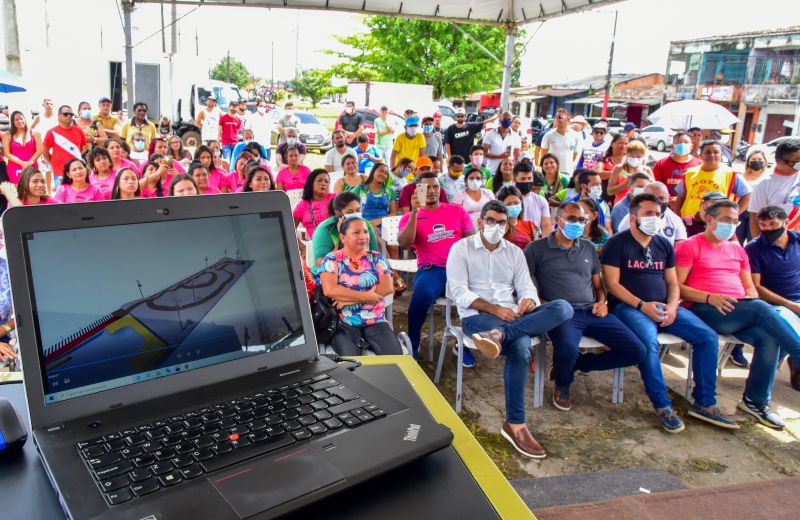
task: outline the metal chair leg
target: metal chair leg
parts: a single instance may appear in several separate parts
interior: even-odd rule
[[[463,357],[464,347],[463,342],[457,335],[456,339],[458,348],[456,392],[455,406],[455,410],[457,414],[461,412],[462,386],[463,368]]]
[[[434,383],[437,384],[439,383],[443,367],[446,350],[448,334],[448,330],[446,328],[443,335],[442,343],[437,364],[437,368],[435,374]]]
[[[688,402],[691,398],[692,387],[693,381],[693,349],[692,345],[688,343],[684,343],[683,346],[685,346],[688,357],[688,369],[686,385],[685,397]]]
[[[623,394],[624,372],[624,368],[615,368],[614,371],[613,380],[612,403],[615,404],[621,404],[623,401]]]
[[[535,409],[543,405],[543,392],[545,383],[546,371],[546,341],[543,337],[539,344],[535,345],[533,349],[533,353],[535,362],[534,387],[534,401],[533,405]]]
[[[434,356],[434,336],[435,330],[434,323],[435,305],[436,304],[432,305],[428,315],[429,325],[429,362],[433,362]]]

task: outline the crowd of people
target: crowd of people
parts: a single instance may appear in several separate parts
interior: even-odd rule
[[[485,358],[506,357],[504,373],[506,418],[500,432],[523,456],[544,457],[545,451],[526,426],[524,395],[531,359],[531,339],[546,334],[553,346],[553,406],[565,412],[572,408],[570,389],[575,374],[637,365],[660,426],[674,434],[686,428],[669,399],[660,364],[658,332],[668,332],[691,344],[694,379],[693,403],[687,415],[722,428],[739,429],[738,424],[720,410],[715,399],[719,335],[732,335],[754,348],[751,361],[738,349],[731,360],[750,371],[739,408],[770,428],[782,429],[783,421],[769,406],[777,369],[788,356],[792,386],[800,391],[800,142],[786,139],[777,148],[771,169],[764,151],[754,146],[748,154],[744,172],[736,173],[727,161],[726,147],[706,130],[694,128],[674,134],[670,155],[648,166],[648,148],[630,125],[613,137],[605,119],[589,128],[584,118],[559,109],[538,147],[528,143],[520,119],[507,111],[481,123],[467,123],[464,109],[457,109],[454,125],[442,129],[441,114],[419,115],[408,109],[401,129],[390,125],[386,106],[375,120],[376,137],[371,143],[354,103],[347,104],[334,129],[323,169],[304,166],[307,150],[299,140],[299,121],[288,103],[275,129],[279,135],[273,175],[270,130],[232,103],[222,115],[211,96],[198,117],[204,144],[186,151],[180,138],[147,120],[147,105],[136,102],[132,118],[123,123],[111,113],[111,100],[102,98],[94,115],[89,104],[55,106],[49,99],[30,127],[23,112],[11,113],[11,129],[3,138],[2,203],[10,206],[277,190],[299,193],[293,215],[306,265],[309,296],[322,293],[338,311],[340,325],[330,342],[340,355],[360,354],[366,347],[384,355],[403,351],[386,317],[386,297],[394,292],[399,278],[390,266],[409,250],[417,264],[406,324],[414,356],[418,355],[422,327],[436,299],[445,295],[453,300],[464,331]],[[389,247],[379,237],[384,218],[400,216],[398,247]],[[580,344],[584,335],[607,346],[602,353],[581,353]],[[13,313],[0,307],[6,333],[13,329]],[[0,357],[12,358],[13,349],[0,341]],[[463,355],[465,368],[476,364],[469,349]],[[264,116],[266,106],[259,103],[256,118]]]

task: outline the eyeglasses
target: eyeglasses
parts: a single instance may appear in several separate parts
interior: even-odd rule
[[[654,265],[651,248],[648,246],[644,248],[645,258],[645,268],[650,269],[654,267]]]
[[[585,224],[587,223],[589,219],[585,217],[578,217],[570,216],[568,217],[564,217],[564,221],[565,220],[570,223],[576,223]]]
[[[147,109],[141,108],[137,109],[135,109],[135,112],[140,113],[146,113],[147,111]]]
[[[64,112],[60,113],[60,115],[68,117],[73,117],[74,115],[74,113],[72,112]]]
[[[498,225],[502,228],[506,228],[508,224],[508,220],[497,220],[492,217],[486,217],[482,220],[488,225]]]

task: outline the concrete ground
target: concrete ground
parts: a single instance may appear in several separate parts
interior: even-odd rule
[[[633,467],[652,468],[670,473],[690,487],[712,486],[800,475],[800,394],[788,385],[788,371],[784,365],[777,376],[773,396],[773,407],[788,423],[784,431],[775,431],[760,425],[735,408],[742,393],[747,370],[727,365],[718,381],[717,392],[719,406],[742,424],[739,431],[722,430],[687,416],[688,403],[683,397],[687,368],[686,352],[679,349],[668,354],[662,366],[675,408],[686,424],[686,430],[679,434],[670,434],[661,429],[646,396],[637,369],[625,369],[624,403],[611,404],[612,372],[577,374],[571,393],[573,408],[571,412],[559,412],[552,404],[552,382],[546,381],[543,407],[534,409],[532,405],[532,375],[526,396],[528,426],[547,451],[547,459],[537,461],[520,456],[498,433],[505,415],[502,372],[503,358],[488,360],[477,355],[477,367],[464,370],[463,408],[461,416],[495,462],[509,479],[556,476]],[[445,397],[454,405],[455,373],[455,357],[451,351],[455,340],[449,339],[442,380],[438,386]],[[395,331],[406,330],[408,293],[396,301],[394,312]],[[427,362],[427,324],[423,329],[421,365],[432,379],[436,364]],[[439,353],[443,325],[442,308],[436,308],[436,360]]]

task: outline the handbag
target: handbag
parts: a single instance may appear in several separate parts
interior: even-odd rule
[[[318,344],[326,344],[330,345],[331,339],[338,329],[339,319],[339,315],[338,311],[333,305],[331,299],[324,295],[321,284],[316,287],[314,294],[314,303],[311,308],[312,314],[312,319]]]

